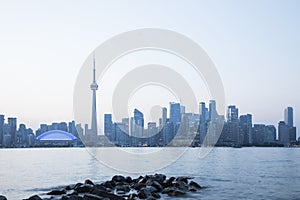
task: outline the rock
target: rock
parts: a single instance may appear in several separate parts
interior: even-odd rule
[[[83,197],[75,195],[66,196],[66,195],[62,197],[61,200],[83,200]]]
[[[125,180],[125,182],[129,183],[129,184],[133,182],[132,178],[129,176],[127,176]]]
[[[184,195],[188,192],[196,192],[197,190],[202,188],[199,184],[193,181],[188,180],[193,178],[188,176],[172,177],[168,178],[163,174],[156,174],[150,175],[140,176],[134,180],[129,176],[125,177],[120,175],[114,175],[110,181],[106,181],[100,184],[96,184],[88,179],[83,182],[85,183],[78,183],[73,185],[69,185],[61,189],[53,190],[45,194],[52,196],[49,198],[45,198],[44,200],[48,199],[59,200],[100,200],[98,199],[107,200],[126,200],[143,199],[152,200],[161,198],[161,194],[166,194],[169,196],[180,196]],[[42,198],[36,195],[25,200],[41,200]],[[4,196],[0,196],[0,200],[7,200]]]
[[[86,194],[83,196],[83,200],[103,200],[103,198],[93,194]]]
[[[173,177],[170,177],[170,178],[165,180],[162,185],[165,187],[169,187],[172,186],[173,181],[177,178]]]
[[[189,183],[188,182],[189,179],[193,179],[195,177],[183,176],[179,176],[181,177],[177,177],[176,180],[176,181],[181,182]]]
[[[151,193],[154,198],[161,198],[161,197],[158,193],[154,192]]]
[[[117,185],[119,186],[115,186],[117,187],[115,188],[117,192],[120,191],[124,191],[125,193],[130,191],[130,187],[127,185]]]
[[[153,181],[151,185],[152,187],[156,188],[157,192],[163,191],[162,190],[163,188],[161,184],[157,181]]]
[[[138,183],[142,178],[143,180],[143,176],[139,176],[138,178],[131,180],[135,183]]]
[[[79,193],[88,193],[92,191],[93,190],[93,186],[89,185],[80,185],[80,186],[73,189]]]
[[[124,200],[124,198],[120,196],[113,194],[112,194],[108,192],[96,189],[93,189],[92,193],[91,191],[91,194],[96,195],[100,197],[108,198],[112,200]]]
[[[126,180],[124,176],[119,175],[115,175],[114,177],[113,175],[112,181],[117,182],[124,182]]]
[[[174,190],[170,190],[167,194],[170,196],[181,196],[186,194],[186,192],[181,190],[176,189]]]
[[[1,195],[0,196],[0,200],[7,200],[7,198],[5,196]]]
[[[137,183],[133,185],[133,187],[135,190],[139,190],[147,186],[146,185],[145,183]]]
[[[151,195],[152,197],[152,194],[150,190],[145,188],[142,188],[138,193],[138,197],[141,199],[146,199],[150,197]]]
[[[78,183],[74,185],[69,185],[70,190],[71,189],[74,189],[85,184],[81,183]]]
[[[53,190],[49,192],[48,191],[47,195],[61,195],[66,194],[66,191],[64,190]]]
[[[180,190],[187,192],[189,189],[189,187],[187,183],[185,182],[179,181],[181,182],[177,182],[173,185]]]
[[[95,188],[99,190],[106,191],[109,191],[107,190],[113,188],[111,187],[106,187],[101,184],[98,184],[94,185],[94,189]]]
[[[87,179],[88,180],[85,180],[84,184],[95,185],[91,180]]]
[[[147,180],[147,176],[141,179],[140,180],[138,183],[146,183],[148,179]]]
[[[190,187],[197,189],[202,189],[202,187],[197,183],[193,181],[192,180],[189,184]]]
[[[163,174],[155,174],[153,178],[153,180],[154,180],[161,184],[161,186],[166,179],[166,176]]]
[[[78,195],[78,192],[74,190],[71,190],[67,191],[67,194],[68,196],[73,195]]]
[[[112,181],[108,181],[101,183],[101,185],[107,188],[111,188],[111,189],[115,187],[116,186],[114,182]]]
[[[32,196],[27,199],[22,199],[25,200],[42,200],[42,198],[37,195],[33,195],[35,196]]]
[[[69,185],[65,187],[65,190],[71,190],[75,187],[71,188],[73,187]]]
[[[137,196],[138,198],[138,195],[134,193],[133,193],[129,194],[129,195],[127,199],[130,200],[134,200]]]

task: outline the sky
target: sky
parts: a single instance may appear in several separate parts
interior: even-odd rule
[[[96,47],[113,36],[123,32],[141,28],[158,28],[171,30],[185,35],[200,45],[214,62],[223,82],[227,105],[234,104],[240,109],[240,114],[253,113],[253,122],[271,124],[277,127],[278,121],[283,120],[283,111],[285,107],[290,106],[294,107],[294,121],[296,126],[300,128],[300,95],[298,87],[300,83],[299,79],[300,71],[300,30],[299,26],[300,14],[300,1],[285,1],[249,1],[173,1],[169,0],[161,1],[130,0],[126,1],[60,1],[56,0],[46,1],[31,0],[25,1],[0,1],[0,113],[5,114],[6,118],[11,116],[18,117],[18,123],[24,123],[36,130],[40,123],[49,123],[63,121],[69,121],[73,119],[73,92],[77,76],[83,64]],[[101,98],[101,79],[98,92]],[[131,103],[130,107],[136,106]]]

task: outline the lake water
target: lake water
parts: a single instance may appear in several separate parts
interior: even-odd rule
[[[205,158],[200,159],[198,155],[199,149],[195,148],[189,148],[182,157],[172,164],[162,169],[152,172],[155,173],[163,173],[169,176],[175,176],[186,175],[195,177],[195,181],[206,187],[208,187],[183,199],[300,199],[300,148],[214,148]],[[84,148],[54,148],[42,149],[0,149],[0,194],[7,196],[9,200],[15,200],[29,197],[33,194],[38,194],[47,191],[56,186],[71,184],[84,181],[86,179],[90,179],[96,182],[99,182],[110,179],[114,174],[130,175],[137,178],[139,174],[130,174],[116,171],[102,164],[96,159]],[[132,160],[133,165],[140,165],[136,161]],[[148,152],[147,148],[141,148],[141,151]]]

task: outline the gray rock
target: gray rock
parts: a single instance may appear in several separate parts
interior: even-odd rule
[[[125,182],[130,183],[134,182],[133,181],[131,177],[129,176],[127,176],[125,180]]]
[[[66,191],[64,190],[53,190],[49,192],[48,191],[47,195],[61,195],[66,194]]]
[[[160,183],[160,184],[164,184],[162,183],[166,180],[166,176],[163,174],[155,174],[153,178],[153,180],[154,180]]]
[[[62,200],[83,200],[83,197],[75,195],[72,195],[68,196],[64,195],[61,199]]]
[[[133,185],[133,187],[135,190],[139,190],[147,186],[146,185],[145,183],[137,183]]]
[[[1,195],[0,196],[0,200],[7,200],[7,198],[5,196]]]
[[[97,190],[109,191],[107,190],[113,188],[111,187],[106,187],[101,184],[97,184],[93,186],[95,187],[93,188],[99,189]]]
[[[189,184],[190,187],[197,189],[202,189],[202,187],[197,183],[193,181],[192,180]]]
[[[161,197],[158,193],[154,192],[151,193],[154,198],[161,198]]]
[[[35,196],[32,196],[27,199],[22,199],[25,200],[42,200],[42,198],[37,195],[33,195]]]
[[[138,197],[141,199],[146,199],[150,197],[151,195],[152,197],[152,194],[150,190],[146,188],[142,188],[138,193]]]
[[[80,186],[73,189],[79,193],[88,193],[92,191],[93,190],[93,186],[89,185],[80,185]]]
[[[176,190],[172,190],[167,193],[169,196],[182,196],[186,194],[186,192],[178,189],[174,189]]]
[[[165,180],[162,185],[165,187],[169,187],[172,186],[173,181],[177,178],[173,177],[170,177],[170,178]]]
[[[179,181],[181,182],[177,182],[174,184],[172,185],[180,190],[185,191],[185,192],[189,190],[189,187],[187,183],[185,182]]]
[[[124,191],[125,193],[130,191],[130,189],[129,185],[117,185],[115,189],[116,189],[117,193],[119,191]]]
[[[151,185],[152,187],[156,188],[157,192],[159,192],[163,190],[163,188],[161,184],[157,181],[153,181]]]
[[[108,192],[96,189],[92,189],[94,190],[90,193],[92,194],[100,197],[106,198],[109,198],[111,200],[124,200],[124,198],[120,196],[113,194],[112,194]]]
[[[195,177],[184,176],[180,176],[176,178],[176,181],[181,182],[189,183],[188,182],[189,179],[193,179]]]
[[[130,193],[132,194],[129,194],[127,199],[130,200],[134,200],[137,196],[138,198],[138,195],[134,193]]]
[[[119,175],[115,175],[114,177],[113,175],[112,181],[117,182],[124,182],[126,180],[124,176]]]
[[[85,180],[84,184],[95,185],[91,180],[87,179],[88,180]]]
[[[93,194],[86,194],[83,196],[83,200],[103,200],[104,198],[98,196]]]
[[[114,182],[112,181],[106,181],[102,183],[101,184],[101,185],[107,188],[111,188],[111,189],[115,187],[116,186]]]

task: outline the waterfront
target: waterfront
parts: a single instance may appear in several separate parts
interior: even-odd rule
[[[207,188],[192,196],[189,198],[214,199],[295,199],[299,198],[300,190],[300,148],[243,148],[239,149],[231,148],[215,148],[208,156],[203,159],[198,158],[197,154],[200,150],[196,148],[189,148],[183,156],[175,163],[163,169],[156,171],[158,173],[163,173],[169,176],[178,176],[183,175],[194,176],[196,181]],[[115,174],[129,175],[136,178],[140,174],[130,174],[115,171],[103,165],[92,156],[88,152],[85,148],[53,148],[49,149],[43,148],[39,149],[4,149],[0,150],[0,175],[1,179],[0,183],[1,193],[11,199],[20,199],[51,190],[51,188],[58,186],[82,182],[86,179],[90,179],[97,182],[108,180]],[[141,148],[140,150],[146,152],[152,148]],[[131,160],[130,162],[138,164],[141,160]]]

